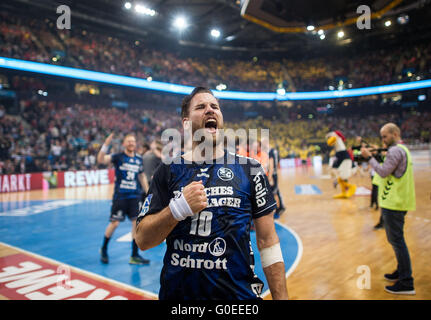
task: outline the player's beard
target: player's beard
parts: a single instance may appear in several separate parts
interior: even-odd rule
[[[197,158],[203,157],[206,159],[213,159],[216,154],[216,149],[222,145],[223,147],[223,142],[224,138],[223,129],[219,128],[216,129],[215,133],[211,133],[204,127],[200,127],[194,130],[192,135],[193,139],[193,152],[199,153],[194,155],[199,157]]]
[[[126,149],[128,153],[135,153],[136,147],[134,146],[127,146]]]
[[[194,141],[198,142],[198,144],[202,143],[206,145],[214,147],[214,148],[223,142],[223,128],[217,128],[214,133],[209,132],[206,127],[201,127],[193,132],[193,135]]]

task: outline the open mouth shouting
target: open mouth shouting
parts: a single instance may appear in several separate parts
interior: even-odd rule
[[[218,124],[216,118],[214,117],[208,117],[205,121],[204,126],[207,132],[211,134],[215,134],[216,133],[218,128]]]

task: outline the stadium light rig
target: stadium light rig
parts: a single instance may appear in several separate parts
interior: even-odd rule
[[[140,4],[136,4],[135,7],[135,11],[140,14],[149,15],[147,16],[152,16],[156,15],[156,11],[152,9],[148,8],[145,6]]]
[[[283,88],[278,88],[276,91],[277,95],[285,96],[284,95],[286,94],[286,90]]]
[[[179,94],[190,94],[195,87],[156,81],[149,81],[145,79],[93,71],[42,63],[28,61],[4,57],[0,57],[0,68],[29,72],[53,76],[58,76],[68,78],[116,85]],[[267,101],[278,100],[282,101],[291,100],[309,100],[332,99],[391,93],[427,88],[431,88],[431,80],[421,80],[401,83],[370,87],[339,90],[318,91],[310,92],[286,92],[283,96],[275,92],[260,92],[222,91],[214,90],[214,94],[217,98],[233,100],[258,101]]]
[[[220,84],[216,86],[216,90],[220,91],[228,89],[227,88],[227,86],[225,84],[221,83]]]
[[[217,29],[212,29],[210,33],[212,37],[217,39],[218,38],[219,38],[221,34],[219,30]]]
[[[173,23],[174,27],[175,27],[180,31],[182,31],[187,28],[188,24],[186,19],[182,16],[180,16],[176,18]]]
[[[401,15],[397,18],[397,22],[401,25],[407,24],[409,21],[409,16],[407,14],[403,14]]]

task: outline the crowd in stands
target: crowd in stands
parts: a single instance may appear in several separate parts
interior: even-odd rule
[[[110,132],[115,132],[111,153],[121,150],[121,141],[125,134],[132,132],[136,134],[139,152],[144,152],[144,145],[161,136],[164,130],[170,128],[181,129],[180,117],[176,111],[167,111],[154,109],[134,108],[123,109],[111,107],[102,107],[76,103],[68,103],[38,99],[29,99],[20,101],[21,111],[19,115],[11,115],[5,112],[5,108],[0,105],[0,174],[49,171],[56,170],[81,170],[97,168],[96,157],[102,143]],[[385,123],[390,121],[396,123],[401,127],[403,139],[408,143],[430,142],[431,112],[413,112],[407,111],[401,114],[389,114],[382,116],[364,116],[340,117],[324,116],[314,119],[287,121],[282,119],[275,121],[259,117],[240,122],[226,121],[225,128],[238,129],[269,129],[271,144],[278,147],[281,158],[297,157],[304,148],[309,149],[313,154],[317,154],[322,150],[316,146],[325,142],[324,137],[329,131],[340,130],[348,138],[347,145],[352,146],[357,135],[361,136],[369,143],[379,143],[379,129]]]
[[[198,84],[214,88],[221,83],[227,84],[227,90],[258,91],[275,91],[280,83],[289,91],[328,90],[337,90],[340,85],[346,89],[424,79],[431,75],[431,43],[425,43],[420,45],[367,52],[359,52],[354,56],[344,57],[324,57],[302,60],[285,58],[277,61],[260,59],[246,61],[232,59],[182,58],[175,53],[155,50],[141,41],[120,37],[109,36],[84,29],[77,26],[69,30],[58,30],[54,21],[12,16],[5,13],[0,13],[0,56],[75,67],[143,78],[151,77],[155,80],[194,86]]]
[[[282,59],[277,61],[257,59],[248,61],[198,58],[182,58],[175,53],[159,51],[146,46],[144,42],[121,37],[108,36],[74,26],[71,30],[57,30],[54,21],[12,16],[2,12],[0,16],[0,56],[74,67],[143,78],[151,77],[155,80],[194,86],[202,84],[214,89],[219,83],[226,83],[229,90],[260,91],[274,91],[280,83],[291,91],[327,90],[331,85],[335,91],[341,84],[345,89],[429,78],[431,71],[431,43],[388,51],[365,52],[348,58],[318,58],[307,60]],[[145,143],[149,143],[167,128],[180,128],[180,120],[176,108],[180,105],[178,96],[171,98],[155,94],[145,94],[148,100],[130,99],[138,101],[125,109],[113,107],[111,101],[98,103],[79,98],[73,90],[62,92],[60,97],[41,98],[33,93],[37,90],[46,91],[45,81],[35,77],[9,76],[10,88],[18,93],[20,98],[19,114],[12,115],[0,104],[0,174],[49,171],[56,170],[80,170],[97,168],[96,155],[106,136],[113,130],[116,134],[111,152],[119,151],[123,135],[132,132],[136,133],[140,153]],[[229,102],[223,102],[226,121],[225,127],[234,129],[269,128],[272,145],[278,146],[282,158],[297,157],[306,147],[317,154],[320,149],[316,147],[330,130],[341,130],[348,139],[347,144],[352,146],[355,136],[361,136],[370,143],[379,142],[379,130],[382,124],[390,121],[399,125],[406,143],[430,142],[431,112],[400,112],[382,115],[362,114],[339,116],[323,115],[310,119],[299,119],[295,113],[270,117],[259,117],[258,114],[276,112],[272,102],[262,102],[258,107],[250,102],[234,102],[245,109],[252,110],[257,114],[247,121],[228,115],[236,113]],[[166,109],[162,105],[171,106]]]
[[[3,174],[60,170],[81,170],[97,168],[96,157],[102,143],[111,132],[115,133],[111,152],[118,152],[121,148],[121,143],[125,134],[133,132],[140,143],[138,151],[143,152],[144,143],[148,144],[156,137],[160,138],[162,131],[167,128],[179,128],[179,116],[159,110],[128,109],[127,111],[112,107],[106,108],[98,108],[88,105],[30,99],[21,101],[21,111],[19,116],[13,116],[6,113],[0,117],[0,173]]]
[[[281,158],[295,158],[299,157],[301,150],[309,150],[310,154],[319,154],[322,150],[321,145],[325,143],[325,135],[331,131],[338,130],[342,132],[346,138],[346,146],[349,147],[355,145],[355,138],[360,135],[366,143],[381,145],[380,133],[380,129],[386,122],[392,122],[398,125],[401,129],[403,141],[411,144],[426,143],[430,143],[431,123],[431,112],[410,112],[406,111],[401,114],[369,115],[368,116],[360,115],[344,117],[327,116],[315,119],[287,121],[273,121],[266,119],[260,118],[239,122],[231,123],[227,123],[226,126],[234,129],[245,128],[270,128],[270,138],[273,145],[278,147]]]

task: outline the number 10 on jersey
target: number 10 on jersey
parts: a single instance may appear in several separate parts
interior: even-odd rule
[[[211,233],[211,222],[213,217],[213,213],[210,211],[201,211],[201,212],[192,216],[190,232],[191,235],[196,235],[196,233],[200,236],[209,236]]]

